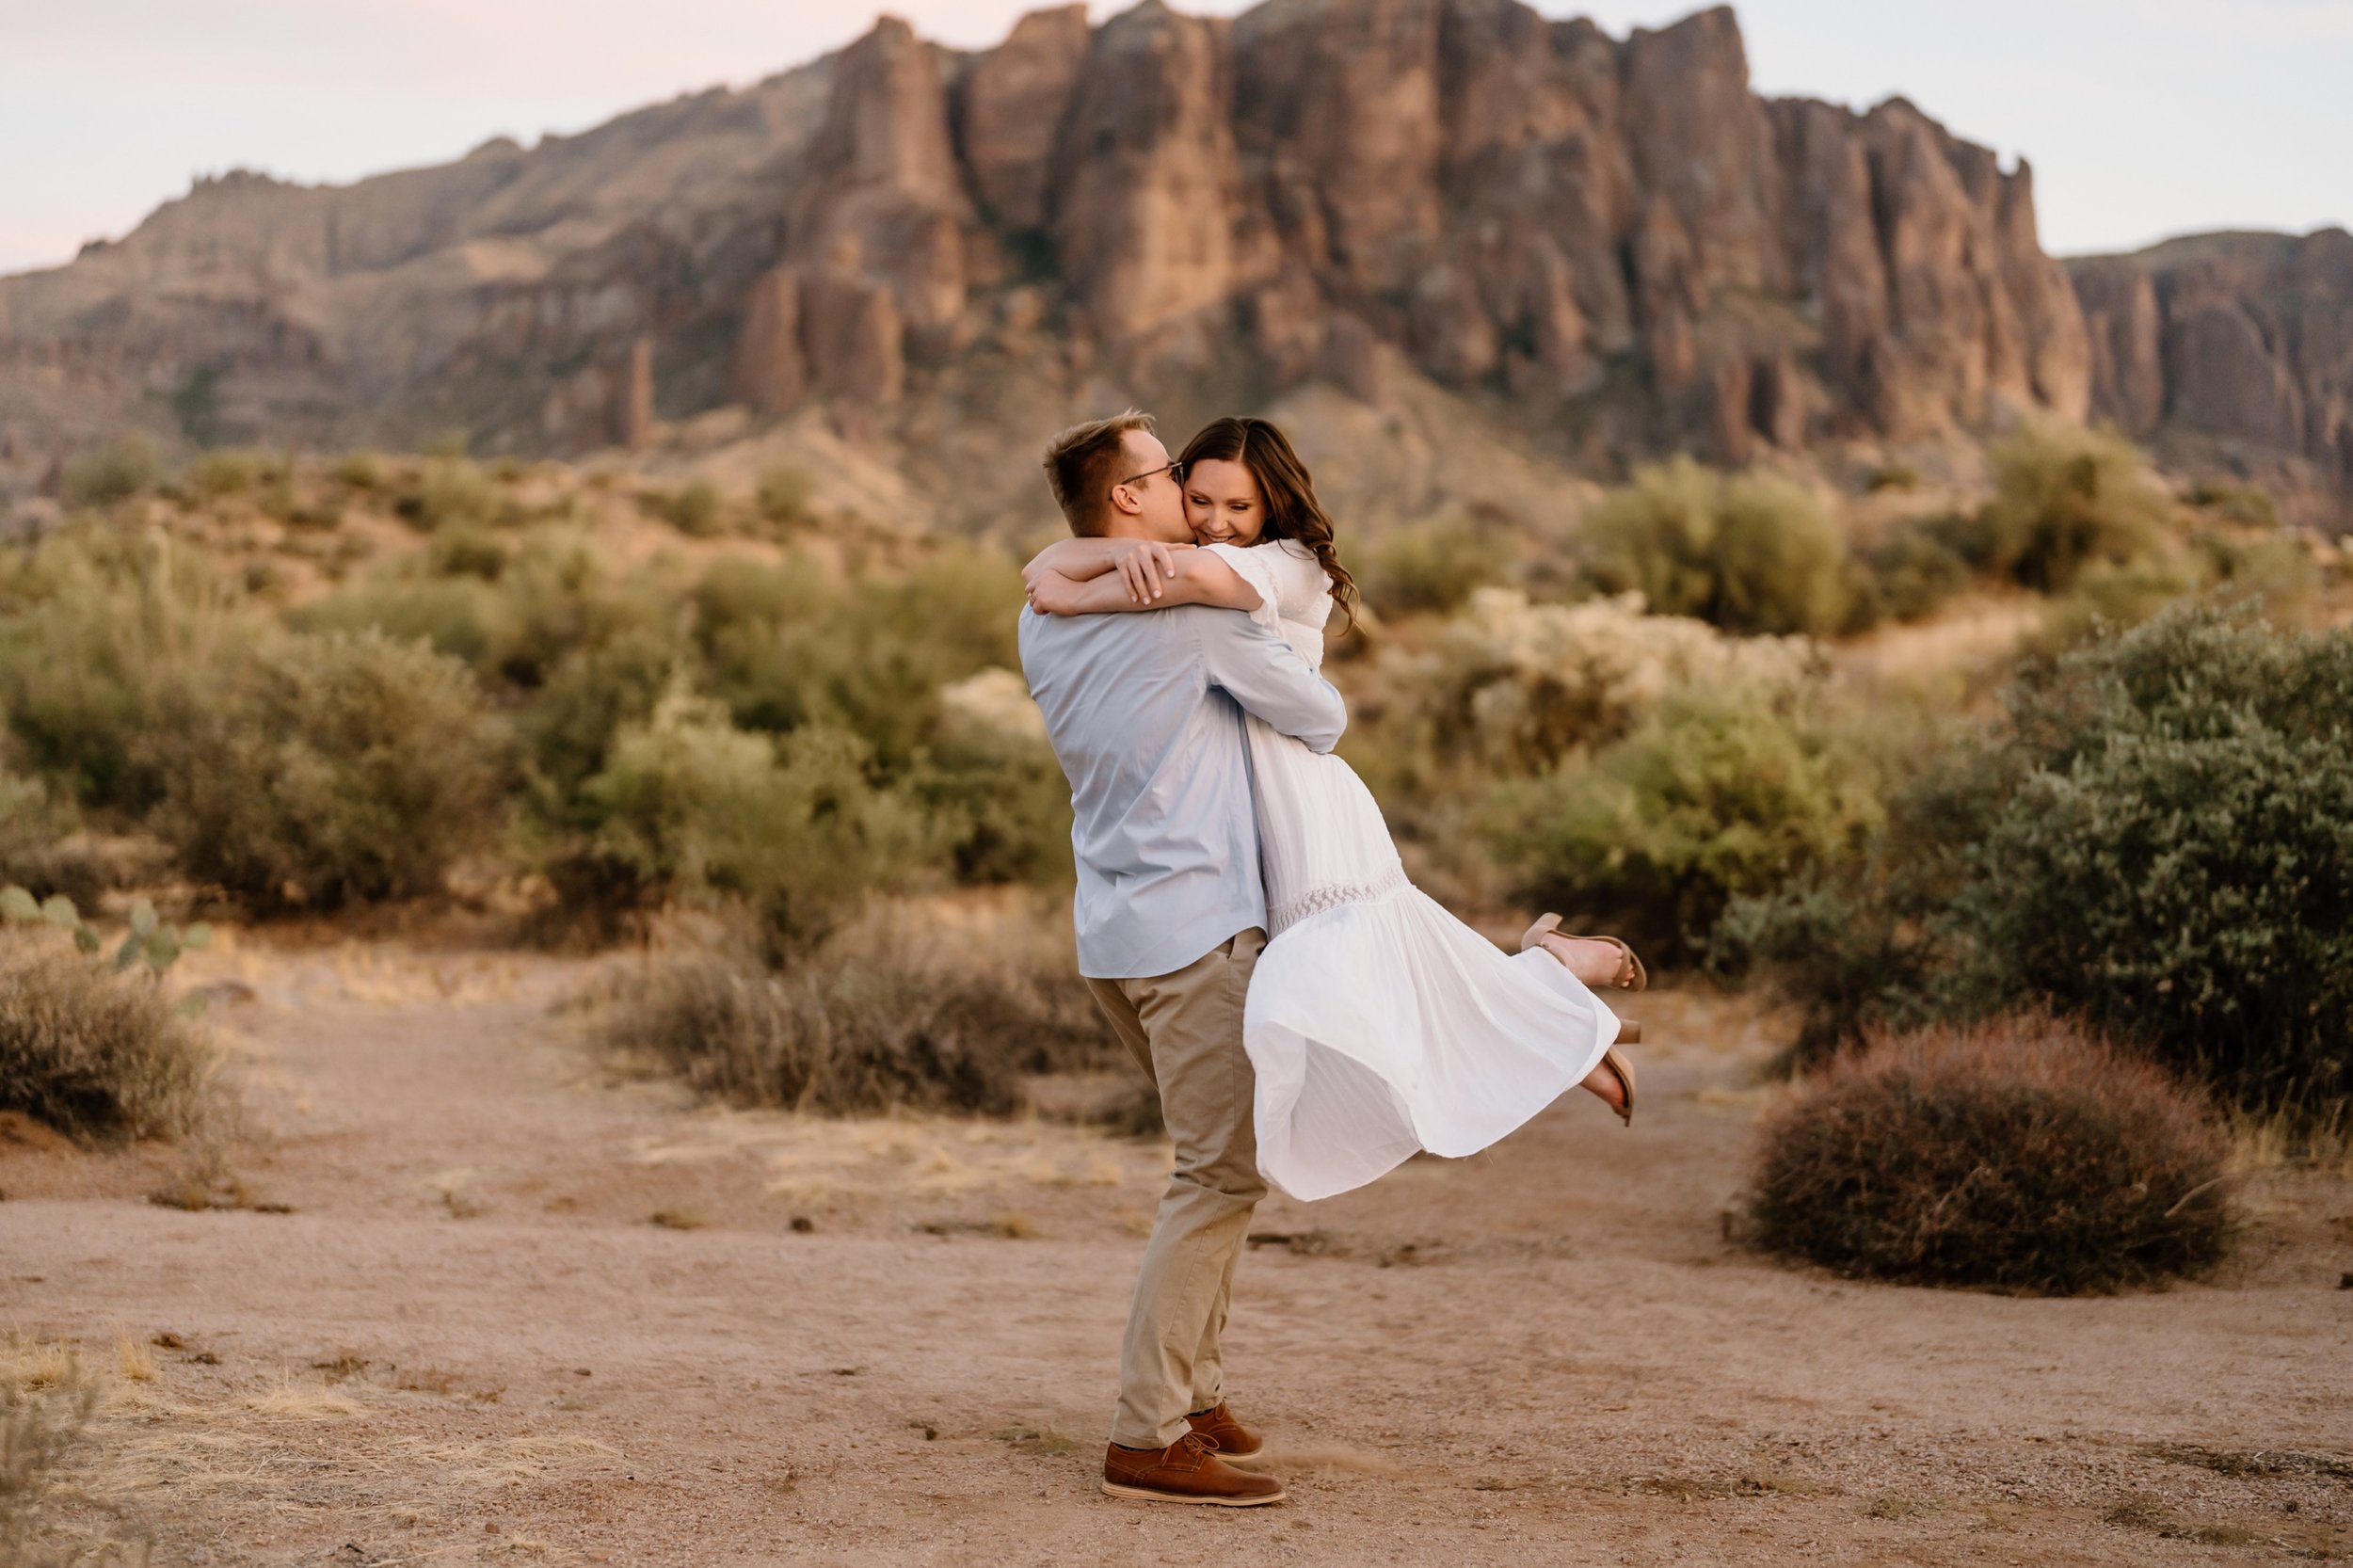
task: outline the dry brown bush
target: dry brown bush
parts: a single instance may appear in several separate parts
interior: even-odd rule
[[[180,1137],[202,1127],[214,1110],[215,1051],[200,1028],[175,1009],[152,981],[140,974],[115,974],[43,932],[0,935],[0,1110],[21,1111],[80,1139]]]
[[[1769,1125],[1749,1208],[1755,1239],[1766,1247],[1854,1275],[1942,1286],[1987,1286],[2033,1293],[2068,1294],[2145,1285],[2208,1268],[2225,1254],[2234,1223],[2222,1187],[2227,1144],[2196,1101],[2156,1066],[2111,1049],[2075,1025],[2032,1014],[1879,1039],[1830,1064]]]
[[[1020,1106],[1023,1075],[1109,1064],[1117,1052],[1112,1038],[1069,966],[1066,948],[1001,936],[961,939],[897,906],[886,905],[785,973],[760,965],[742,944],[713,944],[654,956],[604,1019],[603,1041],[609,1048],[673,1072],[701,1093],[737,1104],[857,1115],[897,1109],[1006,1114]]]

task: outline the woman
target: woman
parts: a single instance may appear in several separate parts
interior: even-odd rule
[[[1246,715],[1271,933],[1245,1001],[1244,1042],[1257,1074],[1256,1115],[1261,1173],[1299,1199],[1325,1197],[1369,1181],[1421,1149],[1460,1158],[1489,1146],[1577,1082],[1630,1122],[1635,1076],[1615,1044],[1635,1038],[1588,985],[1640,989],[1647,982],[1638,960],[1615,939],[1567,937],[1549,915],[1529,930],[1518,955],[1507,956],[1410,884],[1373,797],[1351,768]],[[1324,624],[1337,601],[1352,606],[1356,594],[1306,472],[1279,428],[1261,419],[1221,419],[1198,433],[1174,466],[1199,549],[1096,538],[1058,541],[1024,568],[1032,607],[1046,615],[1119,612],[1201,601],[1246,611],[1283,634],[1313,668],[1321,664]]]

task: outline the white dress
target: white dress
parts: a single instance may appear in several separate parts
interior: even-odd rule
[[[1464,1158],[1498,1142],[1590,1073],[1617,1035],[1619,1021],[1591,990],[1542,949],[1509,956],[1410,884],[1373,796],[1345,760],[1316,753],[1253,716],[1246,719],[1271,939],[1258,959],[1245,1003],[1244,1043],[1257,1075],[1255,1108],[1260,1173],[1293,1198],[1319,1199],[1366,1184],[1420,1150]],[[1304,547],[1286,541],[1254,547],[1209,546],[1260,593],[1257,618],[1279,631],[1311,666],[1320,668],[1332,600],[1325,572]]]

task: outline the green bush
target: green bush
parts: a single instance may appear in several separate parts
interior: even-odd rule
[[[939,724],[938,691],[987,667],[1018,664],[1014,639],[1020,601],[1020,582],[1001,554],[975,548],[945,546],[901,572],[863,574],[845,581],[807,559],[794,556],[771,568],[734,561],[711,569],[693,591],[696,639],[711,689],[746,728],[783,732],[816,719],[833,719],[864,738],[886,771],[907,768]]]
[[[645,723],[620,727],[603,769],[581,788],[582,814],[595,824],[558,870],[575,882],[642,901],[674,896],[733,895],[756,908],[780,950],[820,939],[872,889],[895,884],[940,853],[937,828],[904,791],[875,786],[868,775],[869,749],[857,736],[828,724],[807,725],[781,739],[736,728],[720,704],[674,688]]]
[[[262,910],[411,896],[438,890],[448,869],[461,855],[489,841],[498,830],[508,776],[505,730],[464,666],[424,646],[371,632],[280,635],[260,643],[205,703],[170,712],[155,742],[167,785],[152,824],[193,876],[218,885]]]
[[[2277,529],[2280,521],[2277,506],[2267,492],[2253,484],[2236,484],[2209,478],[2199,481],[2193,488],[2190,498],[2193,504],[2211,511],[2227,520],[2261,530]]]
[[[1516,565],[1507,537],[1467,517],[1454,516],[1391,530],[1371,552],[1362,582],[1366,600],[1385,614],[1453,613],[1465,603],[1475,589],[1508,580]]]
[[[164,783],[150,742],[168,708],[202,705],[207,688],[265,628],[238,589],[214,573],[200,556],[169,546],[78,529],[47,541],[30,554],[0,566],[0,704],[24,764],[56,783],[83,806],[142,814],[161,797]]]
[[[1983,1286],[2032,1293],[2071,1294],[2155,1283],[2212,1267],[2228,1250],[2233,1218],[2221,1187],[2228,1145],[2193,1101],[2153,1065],[2119,1054],[2068,1025],[2028,1014],[1965,1029],[1939,1029],[1881,1040],[1833,1064],[1769,1122],[1748,1209],[1756,1240],[1768,1248],[1852,1275],[1937,1286]]]
[[[2025,676],[2011,696],[2007,740],[2021,777],[1984,832],[1950,920],[1963,955],[1954,985],[1968,1000],[2037,993],[2253,1106],[2327,1108],[2353,1093],[2353,633],[2284,633],[2249,619],[2186,605]]]
[[[152,486],[162,477],[162,463],[152,444],[139,435],[125,435],[93,451],[78,454],[66,462],[61,478],[61,496],[69,506],[104,506],[128,499]]]
[[[2006,695],[2006,715],[1989,730],[1930,756],[1891,795],[1886,820],[1864,852],[1732,910],[1720,932],[1719,962],[1767,961],[1808,1009],[1801,1056],[1836,1047],[1876,1022],[1990,1013],[2028,1000],[2046,1002],[2249,1106],[2324,1121],[2353,1097],[2353,634],[2278,632],[2244,615],[2189,603],[2024,671]]]
[[[1909,623],[1928,618],[1968,586],[1971,575],[1968,564],[1948,541],[1958,532],[1952,519],[1900,522],[1874,545],[1859,552],[1851,574],[1847,630],[1859,632],[1886,619]]]
[[[455,527],[485,528],[519,520],[497,483],[477,465],[457,456],[426,462],[411,485],[394,499],[394,512],[425,533]]]
[[[424,638],[438,650],[465,662],[488,680],[528,690],[541,684],[554,665],[574,651],[656,626],[664,616],[656,586],[616,581],[603,570],[588,544],[564,530],[535,530],[510,550],[468,527],[446,536],[456,541],[449,552],[429,551],[422,572],[411,563],[382,571],[289,614],[289,624],[307,631],[378,629],[397,638]],[[493,582],[486,575],[492,549],[499,554]],[[470,568],[457,575],[436,574],[441,567]]]
[[[264,453],[245,448],[218,448],[202,453],[190,466],[187,474],[188,484],[199,496],[213,498],[241,494],[252,488],[272,467],[271,459]]]
[[[1995,445],[1991,454],[1995,472],[1995,496],[1956,534],[1955,546],[1977,568],[2042,592],[2065,592],[2093,565],[2126,566],[2156,551],[2170,517],[2170,504],[2136,447],[2110,434],[2055,424],[2025,426]]]
[[[696,479],[674,493],[655,497],[654,510],[680,532],[691,537],[707,538],[715,536],[723,531],[726,510],[724,497],[710,480]]]
[[[670,639],[648,631],[634,631],[576,648],[555,664],[542,685],[517,711],[515,716],[533,786],[526,796],[535,814],[545,824],[581,825],[579,792],[584,783],[606,768],[615,738],[625,726],[644,724],[680,676],[680,654]]]
[[[81,1140],[182,1136],[200,1127],[212,1108],[213,1052],[206,1039],[149,979],[97,964],[48,932],[0,932],[0,1109],[20,1111]]]
[[[989,668],[940,691],[941,721],[926,763],[913,774],[913,789],[952,841],[949,852],[957,880],[969,884],[1067,882],[1073,873],[1070,792],[1022,677],[1009,670]]]
[[[1486,830],[1493,852],[1524,893],[1543,905],[1605,916],[1657,944],[1669,958],[1703,950],[1730,900],[1770,890],[1823,867],[1850,861],[1865,844],[1881,813],[1871,767],[1850,744],[1803,718],[1736,693],[1721,696],[1679,696],[1586,765],[1567,765],[1539,781],[1501,787],[1489,812]]]
[[[0,767],[0,884],[28,880],[28,869],[44,861],[51,847],[73,830],[75,820],[70,803],[60,800],[46,780],[18,776]]]
[[[787,529],[811,523],[816,520],[810,506],[812,488],[808,476],[798,469],[780,467],[765,472],[758,482],[755,504],[760,516],[775,526]]]
[[[1668,464],[1637,469],[1632,484],[1610,492],[1583,525],[1590,571],[1609,592],[1640,591],[1656,614],[1693,616],[1737,632],[1826,634],[1838,629],[1846,616],[1849,585],[1844,541],[1831,519],[1806,491],[1757,475],[1719,476],[1684,456]]]
[[[336,481],[353,490],[373,491],[383,488],[387,481],[386,463],[376,453],[363,450],[354,450],[344,455],[334,464],[332,474]]]

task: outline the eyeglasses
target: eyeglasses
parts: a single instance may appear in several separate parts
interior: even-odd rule
[[[1130,476],[1116,483],[1113,488],[1133,484],[1163,472],[1168,473],[1173,483],[1183,484],[1184,465],[1181,460],[1173,460],[1161,467]]]

